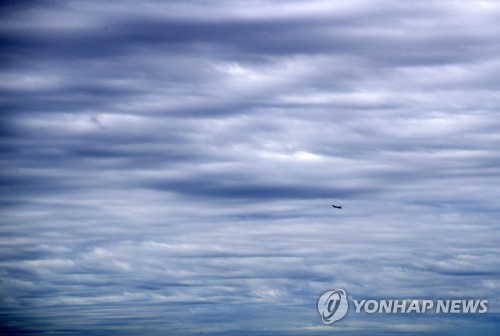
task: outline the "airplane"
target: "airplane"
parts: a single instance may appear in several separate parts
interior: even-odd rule
[[[342,209],[342,206],[331,205],[333,206],[331,207],[338,209]]]

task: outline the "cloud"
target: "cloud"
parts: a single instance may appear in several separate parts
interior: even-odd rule
[[[495,1],[428,1],[409,4],[396,1],[352,1],[344,4],[321,1],[221,1],[208,5],[193,1],[145,2],[33,2],[25,5],[7,1],[2,6],[0,37],[4,50],[1,69],[1,189],[0,326],[5,333],[144,334],[234,334],[263,335],[329,333],[332,328],[322,328],[314,307],[319,296],[328,289],[345,288],[351,297],[430,298],[474,297],[490,299],[488,316],[428,316],[420,318],[393,316],[350,316],[338,326],[347,334],[439,334],[458,331],[491,334],[498,326],[498,187],[498,60],[499,44],[497,24],[500,8]],[[331,203],[344,205],[341,211],[332,208]]]

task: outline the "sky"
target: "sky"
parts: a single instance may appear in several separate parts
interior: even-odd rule
[[[459,335],[498,335],[500,324],[500,56],[500,1],[291,0],[191,1],[110,1],[3,1],[0,7],[0,163],[0,333],[7,335]],[[488,299],[487,314],[356,314],[351,310],[345,318],[331,326],[323,324],[315,306],[322,292],[344,288],[350,298]]]

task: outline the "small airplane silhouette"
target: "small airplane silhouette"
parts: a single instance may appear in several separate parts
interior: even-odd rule
[[[333,206],[331,207],[338,209],[342,209],[342,206],[331,205]]]

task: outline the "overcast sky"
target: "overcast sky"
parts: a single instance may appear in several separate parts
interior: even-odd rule
[[[236,334],[246,335],[386,335],[405,332],[409,335],[496,335],[500,326],[500,1],[315,1],[37,1],[29,2],[3,1],[0,10],[1,125],[0,333],[132,335]],[[353,313],[333,326],[322,325],[315,303],[323,291],[344,288],[351,298],[488,298],[489,313],[481,315],[358,315]]]

